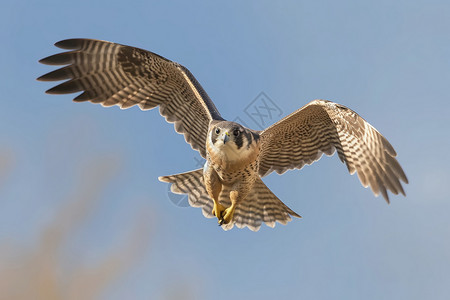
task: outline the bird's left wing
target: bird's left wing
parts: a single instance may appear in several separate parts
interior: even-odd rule
[[[104,41],[87,39],[69,39],[55,43],[57,47],[71,51],[56,54],[40,60],[41,63],[51,65],[68,65],[37,78],[41,81],[51,81],[68,80],[48,90],[48,94],[63,94],[83,92],[73,99],[78,102],[88,101],[106,106],[118,105],[122,110],[137,105],[144,111],[160,105],[160,112],[168,122],[174,123],[175,129],[178,133],[184,134],[185,140],[204,157],[206,157],[205,144],[210,120],[223,120],[215,106],[201,86],[190,72],[183,66],[151,52],[137,48]]]
[[[259,175],[264,176],[274,171],[280,174],[289,169],[300,169],[306,164],[311,164],[321,157],[323,153],[330,155],[337,149],[339,158],[346,164],[351,175],[356,172],[364,188],[370,186],[375,195],[382,194],[385,199],[389,201],[386,189],[395,194],[401,193],[405,194],[400,181],[408,182],[405,174],[395,157],[397,153],[387,140],[373,127],[355,112],[344,106],[324,100],[315,100],[261,132],[262,149],[261,150]]]

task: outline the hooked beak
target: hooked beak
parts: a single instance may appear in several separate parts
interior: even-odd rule
[[[229,133],[227,132],[225,132],[223,136],[223,144],[227,144],[226,143],[229,139]]]

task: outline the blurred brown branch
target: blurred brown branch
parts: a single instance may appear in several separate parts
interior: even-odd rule
[[[91,212],[94,203],[100,199],[100,195],[113,175],[117,173],[119,161],[118,157],[108,157],[94,160],[85,166],[81,178],[80,184],[64,203],[67,203],[60,210],[48,226],[42,230],[37,245],[28,249],[6,245],[0,246],[0,299],[93,299],[99,297],[107,285],[129,269],[146,251],[150,236],[150,217],[146,215],[141,216],[136,223],[130,233],[124,246],[119,249],[114,249],[99,262],[93,265],[84,265],[82,260],[73,271],[69,272],[62,267],[61,250],[73,231],[77,229]],[[1,161],[1,172],[5,163]]]

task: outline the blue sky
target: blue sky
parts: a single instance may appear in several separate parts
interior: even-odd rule
[[[84,195],[85,181],[91,180],[86,172],[99,161],[109,165],[110,178],[98,193],[84,221],[70,232],[58,254],[63,283],[76,265],[93,265],[125,245],[138,219],[144,217],[143,250],[126,271],[107,285],[100,295],[102,299],[166,299],[173,298],[212,299],[448,299],[450,293],[450,204],[447,189],[450,178],[450,161],[445,157],[450,145],[448,118],[450,87],[450,3],[446,1],[254,1],[135,1],[131,3],[104,1],[4,1],[0,5],[0,58],[2,90],[0,117],[0,162],[7,166],[0,172],[0,249],[32,249],[63,208]],[[239,117],[251,127],[257,127],[244,110],[262,91],[274,101],[284,116],[316,98],[332,100],[354,109],[389,139],[411,183],[405,189],[408,197],[392,196],[390,206],[361,186],[356,176],[349,176],[337,157],[325,157],[311,166],[279,176],[274,173],[264,180],[272,191],[303,218],[273,229],[264,227],[257,233],[246,230],[222,231],[213,219],[205,219],[199,209],[178,207],[167,196],[167,185],[158,181],[156,177],[194,169],[198,156],[156,111],[124,110],[85,103],[72,103],[73,96],[51,96],[43,93],[53,84],[38,82],[34,79],[54,68],[36,63],[39,59],[58,52],[53,42],[74,37],[96,38],[144,48],[183,64],[195,75],[226,119]]]

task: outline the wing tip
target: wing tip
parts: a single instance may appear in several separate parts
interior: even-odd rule
[[[46,75],[48,74],[43,74],[45,75],[42,75],[35,79],[38,81],[44,82],[47,81],[51,81],[47,79],[46,80]],[[40,60],[39,62],[41,62]]]
[[[294,212],[293,211],[293,215],[291,212],[291,216],[301,219],[304,218],[302,216]]]
[[[60,95],[67,94],[67,93],[60,91],[54,88],[51,88],[45,91],[46,94],[55,95]]]
[[[38,62],[42,64],[49,64],[47,63],[46,62],[46,61],[48,57],[44,57],[46,58],[39,59]]]
[[[405,175],[403,171],[403,177],[402,175],[401,179],[405,184],[409,184],[409,181],[406,175],[406,173]]]
[[[56,47],[67,50],[74,50],[79,49],[81,48],[83,44],[87,39],[79,38],[70,38],[72,39],[67,39],[61,40],[53,44],[56,46]]]
[[[46,65],[52,65],[50,66],[57,65],[63,65],[66,63],[63,63],[56,59],[57,58],[61,56],[61,54],[55,54],[46,57],[39,60],[37,61],[40,63]]]

